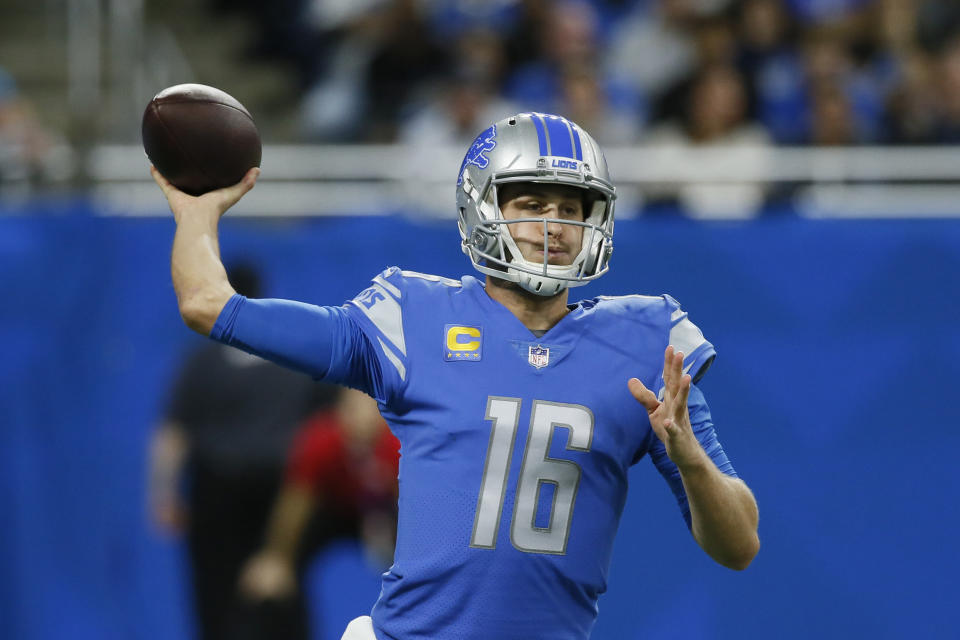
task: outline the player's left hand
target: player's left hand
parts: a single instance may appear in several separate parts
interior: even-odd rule
[[[664,443],[668,456],[681,470],[702,463],[706,455],[694,434],[691,426],[687,404],[690,387],[692,383],[691,376],[682,372],[683,354],[674,350],[673,346],[668,346],[665,352],[663,375],[665,387],[662,401],[637,378],[631,378],[628,382],[628,388],[636,400],[646,408],[652,428],[659,439]]]

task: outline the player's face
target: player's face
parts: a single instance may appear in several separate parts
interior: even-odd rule
[[[547,263],[555,265],[570,265],[581,250],[583,226],[560,223],[556,220],[584,221],[583,190],[572,186],[531,183],[519,183],[504,185],[497,194],[504,219],[536,218],[538,220],[507,225],[525,260],[540,263],[544,261],[545,227],[541,220],[547,219],[546,232]]]

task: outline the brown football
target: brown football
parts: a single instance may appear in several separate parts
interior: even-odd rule
[[[181,190],[193,196],[238,183],[250,168],[260,166],[262,149],[259,133],[251,115],[241,103],[228,94],[216,88],[199,84],[181,84],[164,89],[151,100],[144,113],[142,123],[142,140],[148,158],[164,177]]]

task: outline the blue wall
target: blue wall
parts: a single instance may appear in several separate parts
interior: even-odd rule
[[[954,543],[960,518],[956,461],[960,435],[952,399],[960,357],[960,221],[846,222],[774,218],[750,223],[705,224],[673,219],[619,222],[612,272],[575,295],[671,292],[718,348],[719,358],[703,384],[728,453],[758,495],[763,550],[747,572],[733,573],[712,564],[689,537],[666,487],[645,459],[636,469],[594,638],[957,638],[955,577],[960,567]],[[23,640],[189,638],[189,612],[180,547],[149,532],[143,498],[146,441],[180,356],[199,340],[180,324],[167,271],[173,221],[57,216],[55,206],[43,216],[0,218],[0,509],[0,636]],[[226,219],[223,232],[224,257],[253,257],[264,265],[269,293],[312,302],[340,304],[386,264],[457,277],[469,269],[453,224],[427,226],[392,218],[257,222]],[[368,609],[376,595],[376,582],[348,549],[321,559],[312,575],[312,598],[327,607],[326,627],[340,629],[343,621]]]

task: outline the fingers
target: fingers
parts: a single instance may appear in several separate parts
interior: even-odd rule
[[[630,392],[637,401],[647,409],[648,413],[652,413],[661,405],[656,396],[651,390],[647,389],[639,379],[635,378],[631,378],[628,382],[628,388]]]
[[[260,174],[260,168],[254,167],[249,170],[237,184],[216,191],[225,211],[232,206],[254,187]],[[151,166],[150,171],[152,177],[168,199],[174,194],[182,192],[165,178],[156,168],[155,166]]]
[[[681,381],[683,377],[682,369],[683,365],[684,353],[675,350],[671,344],[665,350],[663,374],[664,384],[665,389],[664,398],[673,398],[679,392]]]
[[[254,167],[247,172],[241,181],[234,185],[219,190],[221,205],[224,211],[235,204],[247,193],[254,187],[260,174],[260,168]]]
[[[670,391],[670,382],[672,374],[672,370],[671,367],[674,354],[674,349],[672,345],[668,345],[665,351],[663,369],[664,386],[666,387],[668,392]]]
[[[693,380],[689,374],[685,374],[680,379],[678,392],[675,401],[675,408],[677,412],[687,411],[687,405],[690,388]]]
[[[151,175],[163,192],[165,196],[169,198],[170,194],[176,189],[154,166],[150,166],[150,171]]]

